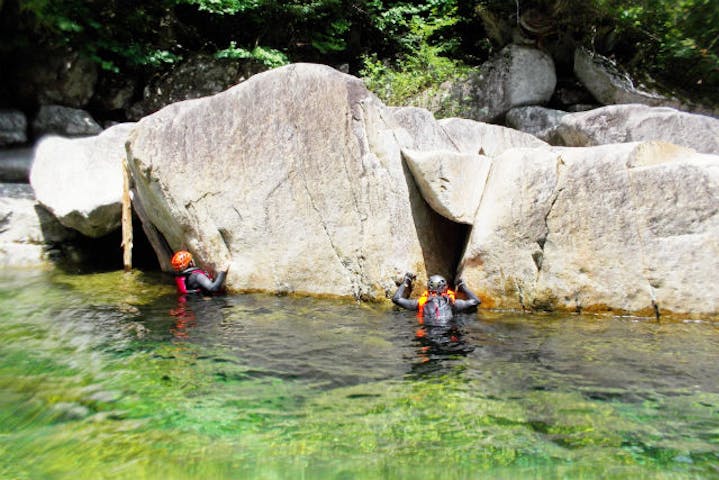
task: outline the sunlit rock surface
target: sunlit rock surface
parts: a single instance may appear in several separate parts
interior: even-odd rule
[[[708,116],[688,113],[665,107],[651,107],[633,104],[631,105],[614,105],[583,112],[564,115],[557,126],[547,135],[552,144],[568,146],[590,146],[637,141],[662,141],[692,148],[701,153],[719,154],[719,120]]]
[[[433,209],[448,219],[458,223],[471,224],[474,220],[476,210],[479,205],[491,163],[491,159],[483,155],[465,154],[448,151],[440,151],[436,150],[425,152],[413,150],[403,150],[402,153],[423,196]]]
[[[474,228],[462,264],[462,273],[490,307],[628,312],[651,315],[664,313],[715,314],[719,311],[719,298],[712,279],[719,266],[719,156],[701,154],[669,144],[652,142],[611,145],[589,148],[520,149],[508,151],[495,160],[474,224]]]
[[[320,65],[297,64],[256,75],[244,83],[212,97],[176,103],[140,121],[131,135],[129,147],[132,170],[144,222],[154,225],[171,249],[189,248],[201,263],[214,270],[230,265],[227,283],[230,288],[352,296],[358,298],[381,298],[396,288],[393,280],[409,269],[422,276],[426,268],[446,268],[446,249],[440,242],[438,216],[428,208],[405,173],[399,149],[415,145],[411,137],[397,123],[388,109],[355,78]],[[155,241],[155,247],[167,267],[166,255]]]
[[[120,226],[121,216],[122,174],[122,162],[125,157],[124,143],[133,124],[119,124],[93,137],[74,139],[52,136],[44,137],[37,145],[33,164],[30,173],[30,181],[38,201],[57,217],[60,222],[67,227],[72,228],[89,237],[99,237],[114,231]]]

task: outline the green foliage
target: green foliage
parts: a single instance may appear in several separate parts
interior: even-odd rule
[[[288,64],[289,60],[285,54],[277,50],[258,46],[250,50],[245,49],[237,46],[235,41],[231,41],[229,47],[214,53],[217,58],[252,59],[268,67],[273,68]]]
[[[604,15],[612,20],[627,49],[631,49],[631,55],[627,58],[629,65],[634,71],[643,70],[659,78],[679,85],[691,83],[694,90],[703,90],[716,96],[719,83],[719,10],[714,0],[595,0]]]
[[[183,3],[196,6],[201,11],[222,15],[233,15],[257,8],[262,4],[261,0],[176,0],[178,4],[183,4]]]
[[[361,73],[368,87],[387,103],[392,105],[407,104],[411,98],[435,88],[444,82],[462,76],[468,69],[460,61],[452,59],[448,54],[456,45],[455,39],[443,37],[441,33],[457,23],[456,8],[455,1],[431,1],[424,4],[397,4],[379,16],[378,28],[395,32],[404,32],[400,44],[402,51],[395,62],[383,60],[372,54],[363,57],[363,67]]]

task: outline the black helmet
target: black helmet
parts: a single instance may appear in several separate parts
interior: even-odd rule
[[[439,275],[433,275],[429,277],[427,287],[429,291],[437,294],[441,294],[445,293],[448,289],[448,284],[445,278]]]

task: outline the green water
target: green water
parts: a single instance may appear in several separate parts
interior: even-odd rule
[[[202,478],[314,479],[437,478],[719,478],[719,324],[708,321],[658,323],[647,319],[481,313],[460,318],[452,327],[420,329],[411,313],[374,305],[259,295],[231,296],[179,304],[167,277],[117,272],[90,275],[5,271],[0,284],[0,479],[129,479]]]

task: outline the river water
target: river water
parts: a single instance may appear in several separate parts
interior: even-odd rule
[[[450,326],[420,326],[412,313],[382,306],[321,299],[244,295],[178,301],[170,279],[159,274],[111,272],[89,274],[6,270],[0,282],[0,478],[17,479],[160,479],[255,478],[260,479],[539,478],[718,478],[719,474],[719,323],[709,321],[667,322],[625,317],[559,316],[484,311],[461,317]]]

